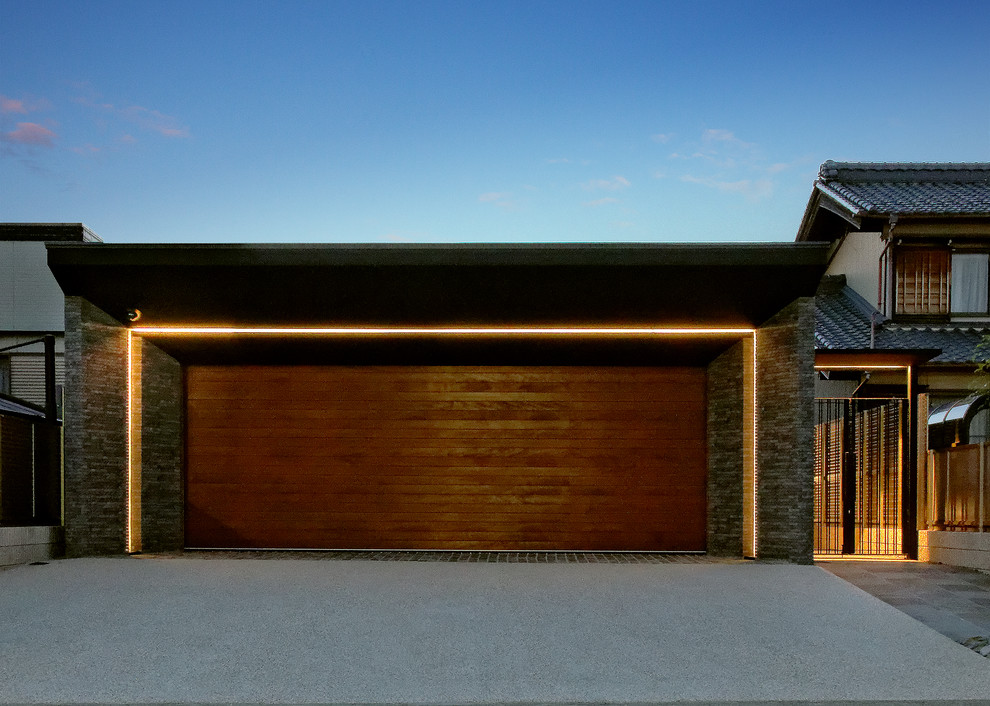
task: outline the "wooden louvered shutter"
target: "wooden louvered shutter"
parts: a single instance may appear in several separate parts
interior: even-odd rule
[[[947,315],[949,311],[950,271],[950,252],[946,250],[905,249],[897,251],[896,260],[896,313],[911,315]]]

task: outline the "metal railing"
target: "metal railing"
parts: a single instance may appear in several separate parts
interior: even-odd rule
[[[47,422],[44,418],[35,419],[0,413],[0,526],[60,525],[62,520],[61,424]]]
[[[815,552],[819,554],[848,554],[899,555],[903,552],[902,501],[902,481],[905,458],[908,417],[907,399],[830,398],[816,400],[814,506],[814,532]]]

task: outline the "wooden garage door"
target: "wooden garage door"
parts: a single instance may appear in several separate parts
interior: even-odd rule
[[[190,547],[475,549],[510,550],[703,550],[705,546],[705,372],[697,368],[575,367],[306,367],[194,366],[187,369],[187,483],[186,544]]]

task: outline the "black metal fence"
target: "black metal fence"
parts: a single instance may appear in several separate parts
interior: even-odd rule
[[[816,400],[815,441],[816,451],[814,489],[814,540],[816,554],[899,555],[903,553],[902,504],[902,481],[906,458],[909,418],[906,399],[824,398]]]
[[[44,419],[8,414],[0,414],[0,526],[61,525],[62,478],[61,473],[61,424],[50,423]]]

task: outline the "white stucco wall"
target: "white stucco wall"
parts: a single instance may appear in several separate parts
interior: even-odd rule
[[[846,275],[847,285],[863,297],[866,301],[875,306],[877,304],[879,275],[879,261],[884,245],[879,232],[852,232],[847,234],[829,266],[826,275]]]

